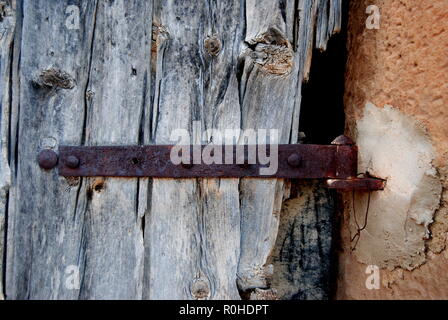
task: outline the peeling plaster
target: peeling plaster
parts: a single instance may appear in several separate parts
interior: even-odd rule
[[[423,126],[411,117],[402,113],[392,106],[387,105],[383,108],[379,108],[368,102],[365,107],[363,116],[357,123],[357,143],[359,147],[359,170],[369,172],[371,175],[387,179],[387,186],[384,191],[372,193],[367,228],[361,233],[361,237],[355,251],[355,255],[360,262],[385,268],[392,269],[399,267],[411,270],[426,262],[425,241],[429,236],[429,226],[433,221],[434,213],[439,207],[442,190],[442,184],[432,163],[435,158],[435,152],[431,142]],[[367,203],[367,195],[357,194],[355,204],[358,221],[363,221]],[[352,235],[356,230],[352,212],[351,211],[350,226]]]

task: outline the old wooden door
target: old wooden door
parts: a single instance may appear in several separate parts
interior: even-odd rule
[[[279,129],[281,143],[297,143],[302,81],[307,78],[313,46],[324,49],[328,38],[339,29],[341,0],[219,0],[200,1],[167,0],[9,0],[0,2],[0,18],[1,166],[0,231],[5,233],[0,249],[4,254],[2,293],[9,299],[97,299],[102,298],[147,299],[240,299],[240,293],[270,291],[269,277],[276,272],[268,262],[278,234],[280,210],[289,184],[282,180],[210,179],[62,178],[54,170],[46,171],[37,166],[36,155],[44,148],[58,149],[58,145],[108,145],[171,144],[170,135],[173,130],[183,128],[192,132],[195,125],[205,129]]]

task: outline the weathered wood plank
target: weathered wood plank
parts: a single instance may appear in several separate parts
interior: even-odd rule
[[[56,148],[59,143],[80,144],[83,130],[83,107],[90,52],[90,45],[92,41],[95,2],[80,2],[80,30],[69,30],[66,25],[66,8],[72,1],[49,2],[45,1],[22,1],[21,6],[23,20],[21,24],[20,53],[18,71],[19,83],[17,97],[18,114],[17,125],[11,124],[17,131],[11,134],[16,137],[15,164],[9,203],[8,220],[6,290],[9,299],[19,299],[78,298],[77,290],[68,290],[64,284],[66,267],[78,264],[82,220],[73,215],[77,205],[77,188],[69,188],[67,181],[58,177],[56,172],[45,172],[40,169],[35,161],[37,152],[44,147]],[[39,77],[44,70],[62,70],[76,80],[76,86],[70,90],[61,88],[57,80],[52,86],[40,86]]]
[[[96,16],[90,70],[87,89],[87,113],[85,139],[87,145],[139,144],[143,123],[142,123],[150,93],[150,52],[152,32],[152,2],[118,0],[113,2],[99,1]],[[100,179],[84,180],[78,201],[83,206],[78,206],[76,214],[84,217],[82,263],[84,267],[80,298],[101,299],[107,298],[138,299],[142,298],[143,254],[143,241],[142,218],[139,214],[139,207],[147,204],[140,203],[138,179]]]
[[[239,203],[237,179],[204,179],[175,181],[155,179],[152,184],[150,213],[147,217],[145,236],[146,256],[145,271],[148,275],[145,285],[147,298],[156,299],[171,298],[204,299],[239,299],[236,284],[236,271],[239,252]],[[153,108],[157,122],[153,138],[155,143],[174,143],[168,139],[174,129],[186,129],[193,135],[193,126],[200,136],[203,130],[212,129],[239,128],[240,116],[236,68],[241,42],[241,6],[239,1],[199,2],[193,7],[188,2],[156,1],[155,20],[159,29],[165,30],[164,43],[157,41],[157,72],[155,81],[158,86]],[[221,47],[217,54],[207,49],[207,41],[213,41]],[[202,139],[207,143],[217,138],[211,132]]]
[[[12,98],[10,94],[12,82],[11,75],[12,62],[11,61],[13,48],[12,46],[15,27],[15,15],[16,5],[15,1],[0,1],[0,96],[1,94],[0,103],[0,178],[0,273],[1,277],[0,282],[0,300],[4,299],[4,287],[3,280],[4,268],[3,261],[5,245],[4,241],[5,237],[5,221],[7,209],[7,201],[10,184],[10,172],[8,155],[9,131],[9,123],[11,108],[11,100]]]
[[[94,2],[82,1],[77,2],[80,14],[79,29],[68,29],[66,10],[72,1],[52,3],[44,1],[23,1],[24,13],[20,71],[21,80],[17,178],[14,182],[14,196],[9,209],[7,291],[10,298],[141,298],[143,246],[141,220],[137,215],[137,180],[117,181],[65,180],[52,171],[44,172],[37,165],[34,160],[39,149],[45,147],[57,148],[57,144],[107,144],[138,143],[141,116],[149,90],[144,80],[149,77],[151,30],[151,3],[141,4],[137,1]],[[52,87],[42,85],[41,70],[61,70],[72,78],[73,89],[66,89],[56,81]],[[79,268],[80,286],[66,286],[67,270],[70,265]]]
[[[146,215],[145,242],[145,269],[144,298],[149,299],[192,299],[190,288],[193,279],[200,277],[198,265],[200,260],[199,251],[200,243],[197,218],[199,205],[195,195],[197,187],[195,180],[180,180],[172,181],[153,179],[150,190],[150,212]],[[189,128],[192,122],[192,109],[197,109],[197,93],[200,75],[200,61],[197,55],[199,10],[189,7],[186,2],[154,1],[154,23],[158,26],[155,32],[157,47],[153,49],[157,56],[156,67],[152,67],[157,71],[154,81],[156,88],[155,96],[152,103],[153,131],[152,139],[156,144],[169,143],[171,132],[178,128]]]
[[[322,8],[327,8],[329,1],[320,1],[304,0],[297,3],[297,20],[290,18],[282,12],[283,7],[269,7],[269,1],[265,2],[261,1],[248,2],[246,14],[248,31],[245,41],[255,46],[255,63],[251,60],[253,54],[249,56],[242,78],[245,82],[244,97],[242,109],[242,124],[244,128],[256,128],[279,129],[280,143],[290,141],[295,144],[298,140],[298,123],[300,110],[301,90],[302,80],[308,78],[314,39],[315,25],[318,18],[318,4]],[[239,286],[243,290],[268,287],[267,280],[271,277],[272,269],[270,265],[266,263],[267,258],[271,252],[277,236],[278,229],[280,204],[283,197],[283,182],[242,180],[240,190],[242,219],[241,230],[242,234],[241,247],[241,253],[238,272]],[[289,46],[295,49],[291,59],[293,63],[290,72],[286,74],[278,74],[278,68],[273,73],[271,68],[267,68],[270,61],[278,59],[283,61],[289,57]],[[258,55],[260,51],[268,55],[264,64],[259,64]],[[298,22],[296,38],[294,38],[294,28],[283,23],[287,22]],[[265,28],[267,24],[277,32],[262,30],[254,31],[258,28]],[[284,34],[292,34],[293,41],[291,45]],[[328,17],[321,15],[319,20],[326,25]],[[268,6],[270,14],[267,19],[264,11]],[[247,35],[258,35],[253,39],[249,39]],[[258,17],[263,17],[263,22],[259,21]],[[327,39],[322,39],[321,43],[326,43]],[[294,6],[286,4],[287,9]],[[282,67],[289,66],[283,63]]]
[[[316,28],[316,42],[315,47],[321,50],[325,51],[327,47],[327,43],[332,35],[340,31],[341,27],[341,19],[342,15],[341,10],[342,4],[341,0],[320,0],[318,4],[318,16]]]

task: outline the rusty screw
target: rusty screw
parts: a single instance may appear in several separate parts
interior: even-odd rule
[[[79,159],[75,156],[68,156],[64,161],[66,166],[70,168],[74,169],[78,167],[80,163]]]
[[[301,158],[299,154],[295,153],[294,153],[290,155],[287,160],[288,164],[292,167],[299,167],[301,164]]]
[[[53,168],[57,165],[58,161],[58,156],[53,150],[49,149],[45,149],[40,152],[38,156],[38,160],[39,166],[43,169],[48,170]]]

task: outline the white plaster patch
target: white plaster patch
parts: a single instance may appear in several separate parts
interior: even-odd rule
[[[442,186],[436,170],[432,164],[435,154],[432,144],[423,127],[418,122],[391,106],[380,108],[368,102],[365,107],[363,118],[357,122],[357,143],[359,147],[359,168],[360,172],[366,171],[375,176],[387,179],[387,186],[384,191],[372,193],[367,229],[363,231],[355,252],[361,262],[391,269],[399,267],[411,270],[426,262],[425,241],[429,236],[428,226],[432,223],[434,213],[440,203]],[[356,204],[356,212],[359,221],[363,222],[367,201],[367,195],[357,194]],[[351,229],[355,230],[352,211],[351,216]]]

